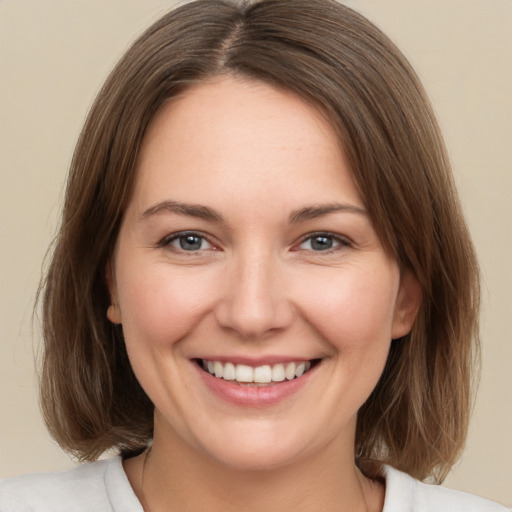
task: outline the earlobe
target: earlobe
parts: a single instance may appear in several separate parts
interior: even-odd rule
[[[112,304],[108,307],[107,312],[107,318],[114,324],[121,324],[121,317],[118,306],[116,304]]]
[[[107,263],[105,270],[105,276],[109,294],[111,303],[107,310],[107,316],[108,320],[114,324],[120,324],[122,323],[120,310],[118,305],[117,296],[117,292],[111,260],[110,259]]]
[[[421,303],[421,288],[417,279],[410,271],[405,270],[401,273],[400,280],[400,285],[395,306],[392,330],[392,339],[398,339],[408,334],[411,330],[420,307]]]

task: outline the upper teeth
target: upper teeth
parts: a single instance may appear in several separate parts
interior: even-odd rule
[[[255,367],[242,364],[224,363],[217,361],[203,360],[202,363],[204,369],[214,376],[226,380],[235,380],[242,383],[260,383],[281,382],[285,380],[291,380],[302,375],[312,367],[310,361],[298,362],[281,363],[273,365],[266,365]]]

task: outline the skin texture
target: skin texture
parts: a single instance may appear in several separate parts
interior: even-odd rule
[[[354,437],[357,411],[373,390],[383,370],[391,341],[409,332],[420,301],[417,282],[384,251],[349,172],[334,131],[319,111],[292,93],[255,81],[223,77],[194,86],[166,104],[156,116],[146,135],[138,161],[136,187],[121,228],[108,277],[112,301],[107,315],[113,323],[122,323],[129,357],[141,384],[155,405],[155,439],[142,479],[143,456],[124,463],[135,491],[151,510],[198,510],[207,500],[209,510],[275,510],[293,506],[297,510],[382,510],[383,486],[367,482],[354,467]],[[263,361],[277,357],[321,360],[298,390],[270,405],[254,407],[231,403],[211,390],[201,377],[196,358]],[[195,232],[193,250],[184,250],[175,234]],[[164,201],[209,208],[207,217],[202,209],[161,207]],[[318,210],[318,206],[344,205],[340,211]],[[322,232],[326,250],[315,243]]]

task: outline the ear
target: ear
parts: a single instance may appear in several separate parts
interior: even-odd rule
[[[398,339],[408,334],[411,330],[421,304],[421,288],[417,279],[409,270],[402,270],[400,277],[400,282],[393,319],[392,332],[392,339]]]
[[[105,276],[110,298],[111,303],[107,310],[107,318],[114,324],[122,324],[121,313],[118,302],[118,297],[112,260],[109,259],[106,265],[105,270]]]

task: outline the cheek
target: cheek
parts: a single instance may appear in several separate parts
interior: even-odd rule
[[[206,309],[213,296],[214,284],[207,279],[191,275],[191,269],[179,270],[173,270],[168,266],[158,264],[147,269],[138,267],[137,276],[120,272],[119,287],[119,302],[124,330],[127,343],[135,341],[139,343],[143,341],[155,345],[166,345],[177,342],[191,330]]]
[[[340,350],[359,350],[370,345],[374,346],[384,342],[386,346],[390,342],[398,283],[398,275],[392,269],[370,272],[362,268],[346,268],[333,273],[323,279],[317,279],[303,290],[303,296],[307,297],[302,308],[310,323],[321,333],[323,337]]]

